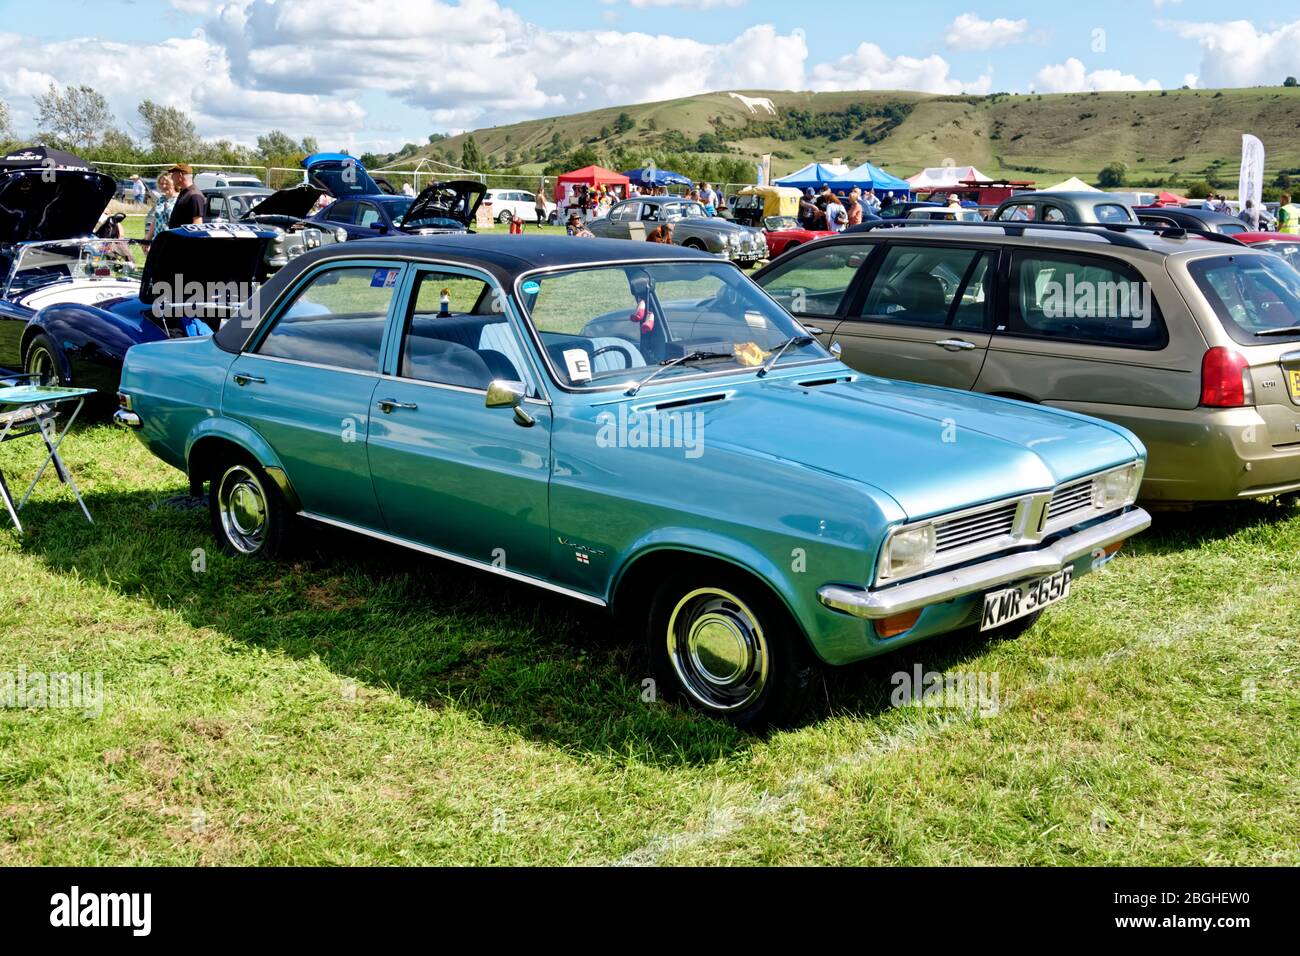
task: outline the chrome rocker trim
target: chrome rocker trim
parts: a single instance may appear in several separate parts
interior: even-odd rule
[[[607,601],[601,598],[546,581],[532,576],[429,546],[400,537],[309,512],[300,510],[296,513],[298,517],[354,532],[391,544],[406,548],[538,587],[556,593],[581,601],[603,607],[607,606]]]
[[[1134,509],[1060,539],[1048,547],[1009,555],[876,591],[846,585],[828,584],[818,590],[818,599],[827,607],[859,618],[878,619],[950,600],[1028,577],[1051,574],[1094,550],[1122,540],[1149,527],[1152,518],[1142,507]]]

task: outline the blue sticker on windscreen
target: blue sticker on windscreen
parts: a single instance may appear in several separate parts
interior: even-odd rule
[[[376,268],[372,276],[371,287],[390,287],[394,285],[399,270],[395,268]]]
[[[531,280],[523,282],[520,288],[522,292],[529,295],[538,293],[540,290],[540,285],[537,281]]]

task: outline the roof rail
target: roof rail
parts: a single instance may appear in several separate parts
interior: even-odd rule
[[[980,222],[912,219],[882,219],[869,221],[853,227],[854,231],[867,231],[878,228],[915,227],[919,226],[1000,229],[1007,235],[1022,237],[1026,229],[1043,230],[1054,232],[1079,232],[1097,236],[1113,244],[1129,248],[1148,249],[1147,245],[1127,233],[1134,232],[1170,239],[1184,239],[1192,235],[1212,241],[1242,246],[1246,245],[1230,236],[1198,229],[1166,225],[1139,223],[1051,223],[1016,221],[988,221]]]

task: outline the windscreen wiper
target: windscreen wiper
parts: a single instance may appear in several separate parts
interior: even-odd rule
[[[628,389],[625,393],[629,397],[637,394],[639,390],[663,372],[675,366],[691,361],[724,358],[733,358],[732,353],[726,352],[697,350],[663,362],[656,366],[652,372]]]
[[[758,372],[757,377],[763,377],[770,371],[788,348],[795,344],[803,345],[810,344],[816,341],[814,336],[802,333],[790,337],[782,343]]]
[[[1254,335],[1258,337],[1281,335],[1300,334],[1300,325],[1285,327],[1268,329],[1255,332]]]

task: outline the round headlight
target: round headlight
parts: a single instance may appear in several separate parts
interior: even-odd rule
[[[336,241],[341,243],[347,241],[348,234],[346,230],[340,227],[334,230],[334,236]]]

